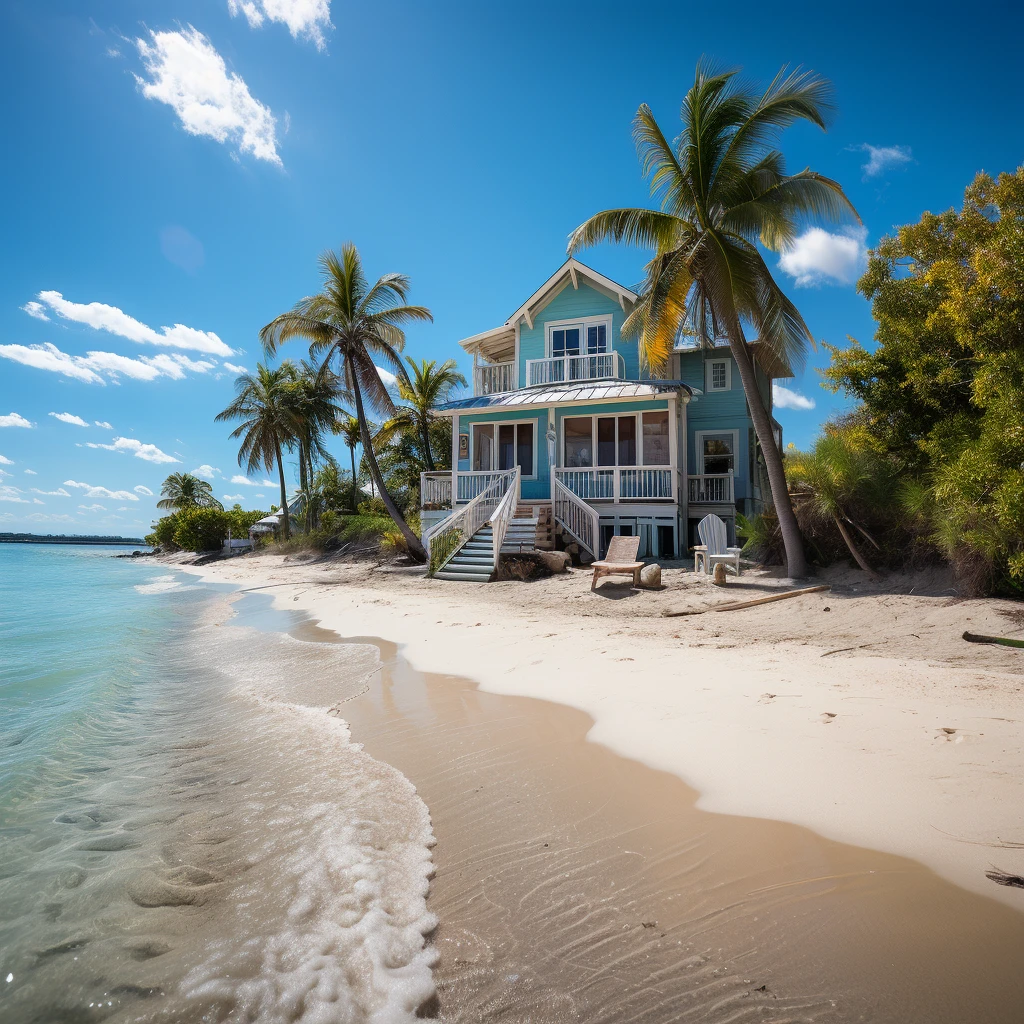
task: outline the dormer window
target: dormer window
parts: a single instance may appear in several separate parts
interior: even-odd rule
[[[705,362],[706,377],[705,386],[706,392],[718,392],[731,390],[731,359],[710,359]]]
[[[610,318],[606,317],[599,320],[586,320],[572,323],[563,321],[548,325],[548,350],[552,358],[602,354],[610,351],[609,340],[611,323]]]

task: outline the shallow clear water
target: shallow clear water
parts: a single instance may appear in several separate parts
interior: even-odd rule
[[[407,1021],[432,991],[432,958],[423,936],[435,923],[425,909],[432,837],[427,809],[402,774],[364,754],[332,709],[365,687],[378,662],[375,649],[359,646],[305,644],[232,621],[227,588],[200,586],[151,562],[112,558],[118,549],[4,544],[0,548],[0,1015],[4,1022],[155,1021]]]

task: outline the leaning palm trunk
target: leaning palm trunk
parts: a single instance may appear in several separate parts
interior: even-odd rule
[[[280,442],[278,441],[276,447],[276,455],[279,473],[280,492],[282,516],[282,532],[284,539],[290,539],[290,522],[287,498],[286,479],[283,464],[283,455]]]
[[[842,519],[840,515],[836,514],[832,517],[849,551],[861,569],[875,579],[879,578],[878,574],[873,570],[863,557]]]

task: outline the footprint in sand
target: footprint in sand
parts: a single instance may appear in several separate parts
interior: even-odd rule
[[[958,744],[962,743],[967,739],[967,735],[958,731],[956,728],[946,727],[942,727],[936,732],[935,737],[937,739]]]
[[[837,717],[837,713],[830,713],[826,712],[821,714],[820,721],[824,724],[829,724]]]

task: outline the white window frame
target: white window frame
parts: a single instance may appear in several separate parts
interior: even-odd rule
[[[731,390],[731,368],[732,362],[731,358],[722,358],[716,357],[705,360],[705,389],[706,393],[717,393]],[[725,370],[725,387],[713,387],[713,372],[712,367],[718,363],[724,364]]]
[[[739,475],[740,454],[739,445],[739,429],[722,429],[716,430],[708,429],[695,431],[695,440],[697,471],[697,475],[705,475],[704,462],[704,440],[705,436],[726,435],[731,435],[733,439],[733,476],[735,481]]]
[[[673,468],[677,463],[672,408],[664,409],[647,409],[628,412],[616,412],[586,413],[574,415],[569,408],[559,421],[560,435],[558,450],[556,454],[559,468],[587,468],[596,470],[629,469],[640,467],[663,469]],[[669,427],[669,462],[661,466],[650,465],[643,460],[643,414],[667,411]],[[565,441],[565,420],[589,418],[591,422],[591,439],[592,465],[588,467],[570,467],[566,466]],[[598,465],[597,419],[613,417],[616,421],[616,463],[612,465]],[[618,435],[618,419],[627,417],[634,417],[636,424],[635,428],[636,462],[630,466],[624,466],[618,463],[619,446]],[[726,430],[711,433],[726,433]]]
[[[604,324],[606,328],[606,334],[607,346],[605,352],[610,353],[615,351],[612,327],[613,318],[610,314],[596,317],[573,318],[555,321],[550,321],[545,324],[545,358],[561,358],[553,356],[553,343],[552,334],[553,330],[569,327],[579,326],[581,331],[580,358],[591,354],[586,351],[587,341],[586,332],[588,327]]]
[[[521,424],[528,424],[533,426],[533,473],[529,475],[522,474],[521,479],[528,480],[538,479],[538,443],[539,445],[538,430],[539,420],[531,418],[510,420],[479,420],[469,423],[470,449],[469,458],[470,472],[501,472],[501,470],[479,471],[472,468],[475,464],[476,446],[475,440],[476,434],[475,427],[488,425],[497,428],[508,425],[517,426]],[[494,443],[494,453],[497,458],[498,440],[498,432],[495,428]],[[515,448],[518,452],[518,434],[516,434]]]

